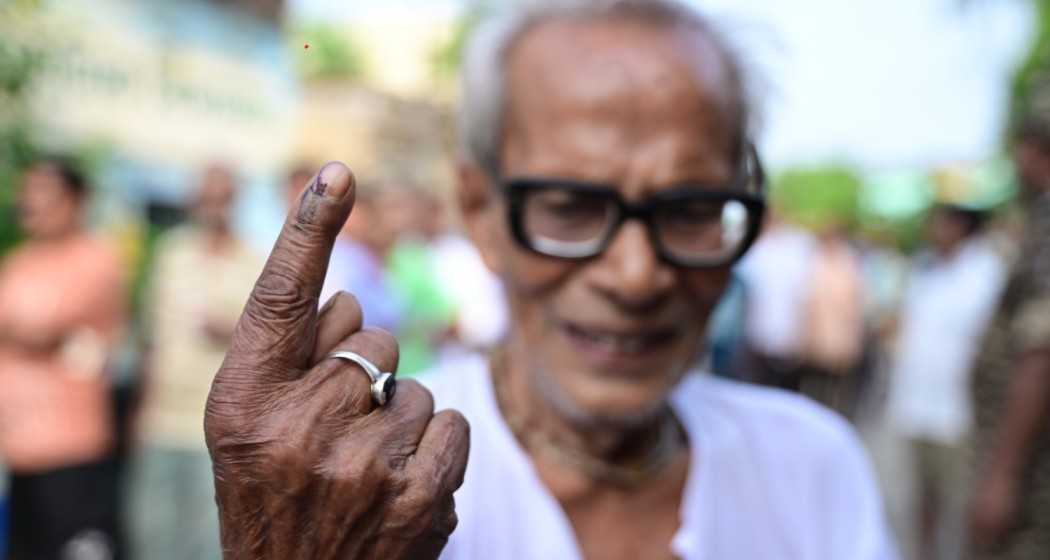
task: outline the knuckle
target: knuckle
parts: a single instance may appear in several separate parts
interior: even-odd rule
[[[402,494],[392,509],[391,522],[401,533],[416,534],[438,535],[446,537],[452,533],[458,524],[458,516],[455,510],[454,496],[429,492],[423,489],[416,488]]]
[[[256,314],[268,319],[275,315],[284,316],[287,311],[303,307],[312,302],[310,298],[306,296],[296,273],[287,266],[278,265],[272,267],[268,272],[260,277],[255,286],[253,293],[255,305],[250,308],[248,312]]]
[[[358,299],[354,294],[346,291],[339,291],[336,295],[337,303],[345,308],[353,308],[359,310],[361,309],[360,301]]]
[[[436,516],[436,499],[425,492],[410,485],[407,490],[400,495],[391,508],[391,523],[401,531],[410,531],[414,533],[424,532],[426,528],[433,526]]]
[[[294,233],[289,237],[289,241],[299,244],[308,244],[315,243],[319,240],[325,238],[327,234],[327,228],[322,224],[315,223],[309,213],[300,212],[296,214],[290,225],[290,231]],[[324,204],[319,201],[314,204]]]
[[[269,452],[269,438],[259,437],[248,431],[229,429],[228,424],[221,427],[208,430],[206,427],[206,442],[210,455],[215,463],[245,466],[258,462]],[[206,418],[206,424],[210,421]]]
[[[359,312],[361,308],[359,301],[354,295],[344,290],[340,290],[331,297],[331,307],[338,309],[343,313],[352,312]]]
[[[439,530],[444,534],[451,535],[458,526],[459,519],[454,506],[453,506],[446,515],[443,520],[443,524]]]
[[[417,418],[422,417],[430,418],[433,414],[435,405],[432,393],[425,387],[417,381],[412,379],[399,380],[398,395],[402,395],[407,408],[412,412],[408,412]]]
[[[411,488],[403,495],[401,500],[404,510],[415,516],[428,513],[433,509],[435,502],[435,497],[421,488],[417,486]]]
[[[344,453],[337,454],[333,457],[334,467],[339,473],[340,477],[353,484],[367,484],[377,487],[384,486],[394,479],[394,471],[390,466],[388,461],[383,459],[380,445],[374,441],[357,441],[352,446],[348,446]]]
[[[275,385],[268,391],[260,391],[257,386],[245,387],[232,387],[227,383],[216,380],[205,404],[203,424],[206,443],[213,452],[221,455],[242,454],[257,458],[271,446],[285,440],[301,443],[306,434],[312,433],[309,429],[310,415],[291,416],[285,411],[302,409],[302,405],[290,400],[292,396],[284,385]]]
[[[253,366],[241,363],[232,351],[227,357],[226,362],[215,375],[205,406],[205,417],[210,415],[217,416],[231,415],[247,419],[250,426],[258,411],[270,410],[275,401],[287,396],[288,385],[278,382],[261,383],[261,381],[280,378],[288,373],[287,369],[274,366]]]
[[[364,328],[361,332],[366,336],[370,344],[375,345],[377,354],[376,359],[381,361],[384,366],[389,365],[389,369],[393,370],[399,359],[399,344],[395,336],[389,332],[381,328],[370,326]]]
[[[205,437],[210,446],[213,442],[217,443],[237,436],[243,431],[244,425],[241,421],[243,416],[240,406],[233,400],[225,397],[227,392],[213,388],[206,402],[203,421]]]
[[[441,411],[435,415],[435,419],[439,419],[447,425],[451,433],[460,440],[465,441],[469,441],[470,431],[470,423],[462,413],[454,409],[447,409]]]

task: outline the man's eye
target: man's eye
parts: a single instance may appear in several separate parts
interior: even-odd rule
[[[669,225],[702,225],[707,223],[720,221],[722,216],[722,205],[706,203],[684,203],[679,205],[663,208],[659,213],[662,220]]]
[[[606,202],[598,198],[566,193],[545,193],[536,200],[537,209],[542,212],[551,216],[566,220],[573,219],[603,217],[606,212]]]

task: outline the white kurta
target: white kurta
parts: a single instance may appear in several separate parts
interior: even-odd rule
[[[783,391],[761,388],[693,373],[676,388],[672,401],[691,442],[692,460],[681,508],[682,524],[670,545],[670,552],[685,560],[888,560],[897,558],[884,518],[881,501],[866,456],[854,432],[843,420],[808,400]],[[455,408],[465,415],[471,425],[471,451],[464,484],[455,496],[459,524],[441,558],[450,559],[578,559],[582,557],[567,515],[539,479],[531,463],[498,412],[486,360],[476,357],[453,364],[420,379],[432,390],[438,409]]]

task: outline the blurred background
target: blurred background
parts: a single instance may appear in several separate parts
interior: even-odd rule
[[[189,558],[215,557],[210,474],[200,428],[202,403],[243,301],[279,228],[290,199],[325,160],[347,160],[360,178],[362,198],[336,249],[325,294],[348,289],[360,298],[370,322],[397,332],[403,343],[401,373],[414,374],[452,354],[482,350],[499,338],[505,323],[499,288],[458,230],[449,202],[456,148],[454,125],[460,50],[466,36],[491,3],[467,0],[330,1],[326,0],[0,0],[0,264],[0,408],[0,460],[32,495],[8,496],[0,476],[0,551],[14,530],[60,535],[63,527],[10,527],[8,511],[14,502],[63,509],[71,496],[98,519],[99,530],[70,540],[66,558],[163,558],[172,549]],[[969,394],[928,388],[908,375],[916,341],[940,335],[909,292],[967,283],[960,299],[974,302],[964,334],[938,344],[973,347],[989,320],[1022,234],[1009,128],[1050,94],[1050,3],[1043,0],[691,0],[720,23],[757,76],[751,87],[764,112],[758,144],[771,174],[772,218],[711,324],[708,366],[718,374],[778,385],[784,371],[807,371],[788,384],[838,410],[859,426],[876,462],[893,525],[909,558],[953,558],[950,541],[962,538],[951,522],[953,508],[923,484],[953,476],[916,458],[916,442],[929,440],[950,450],[967,437]],[[964,245],[981,249],[953,278],[924,276],[926,260]],[[964,411],[946,427],[932,428],[913,402],[926,389],[944,397],[943,409]],[[81,242],[57,252],[35,248],[32,240],[72,231]],[[68,380],[40,385],[9,373],[60,368]],[[958,371],[968,370],[973,357],[960,350]],[[956,375],[943,386],[967,384]]]

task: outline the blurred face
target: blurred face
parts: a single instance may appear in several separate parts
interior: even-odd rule
[[[950,253],[967,236],[966,224],[960,219],[954,216],[950,212],[943,210],[935,210],[930,217],[927,227],[927,233],[930,243],[934,249],[941,253]]]
[[[1045,191],[1050,185],[1050,154],[1034,141],[1022,139],[1015,146],[1013,156],[1016,171],[1021,187],[1029,194],[1035,194]]]
[[[510,94],[502,156],[502,177],[553,177],[609,185],[628,204],[651,199],[684,184],[725,185],[734,177],[732,118],[721,58],[701,35],[638,23],[613,20],[587,23],[546,23],[522,37],[510,54],[507,80]],[[728,282],[729,268],[691,269],[672,266],[659,257],[644,224],[635,219],[625,221],[601,255],[583,260],[568,260],[531,253],[512,240],[507,219],[507,200],[490,186],[494,199],[482,212],[464,211],[467,222],[486,259],[506,283],[513,316],[513,337],[528,350],[530,372],[538,393],[570,419],[628,425],[643,420],[661,408],[667,394],[698,357],[707,317]],[[560,216],[559,200],[551,200],[549,216]],[[575,206],[564,212],[594,213]]]
[[[31,239],[42,239],[60,237],[74,231],[80,226],[82,203],[65,183],[63,177],[49,165],[43,164],[31,168],[25,173],[18,195],[18,206],[20,226]]]
[[[207,229],[225,230],[229,228],[230,217],[236,194],[236,187],[232,176],[229,171],[219,168],[214,168],[207,171],[204,176],[195,201],[194,217],[198,224]]]

